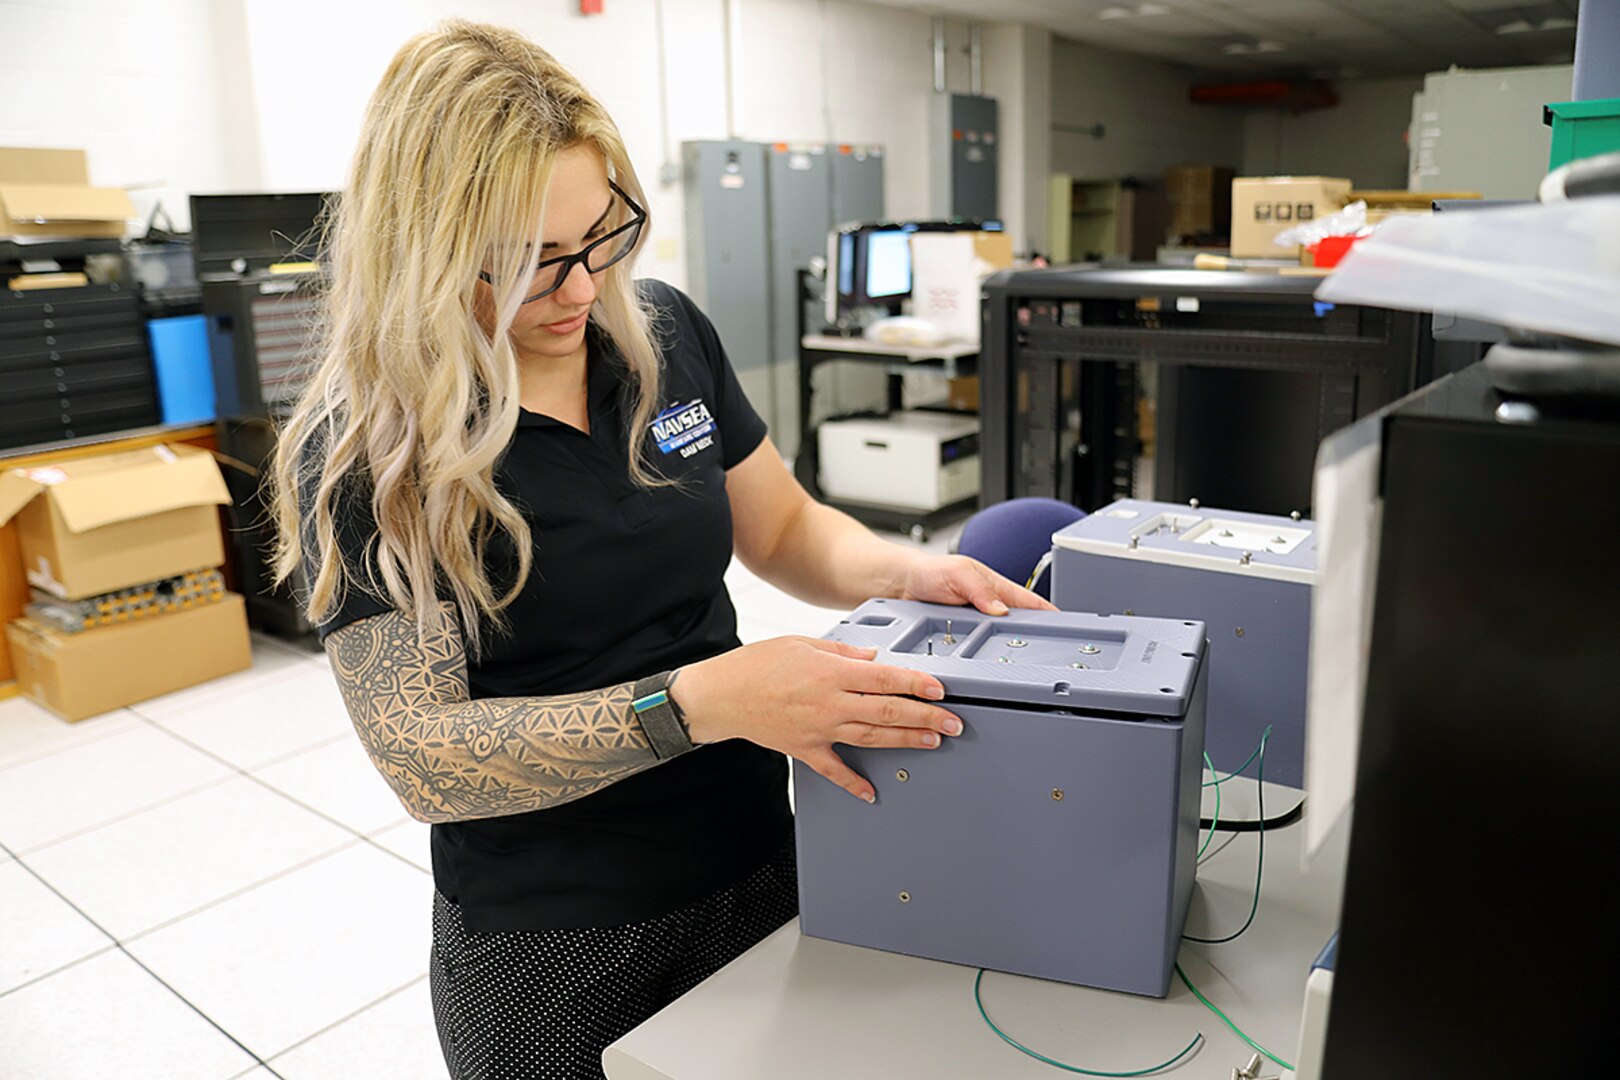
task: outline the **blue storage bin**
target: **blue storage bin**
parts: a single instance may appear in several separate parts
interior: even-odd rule
[[[163,424],[208,422],[216,417],[213,379],[206,328],[206,317],[200,314],[149,320],[148,329],[157,380]]]

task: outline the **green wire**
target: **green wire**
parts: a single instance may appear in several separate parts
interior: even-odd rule
[[[1258,750],[1259,758],[1256,781],[1259,818],[1262,824],[1258,832],[1258,846],[1255,890],[1248,918],[1238,930],[1222,938],[1206,939],[1183,934],[1183,940],[1204,944],[1223,944],[1234,940],[1247,931],[1256,917],[1262,884],[1265,847],[1263,774],[1265,748],[1273,729],[1269,724],[1262,734]]]
[[[1218,786],[1222,783],[1240,774],[1253,762],[1260,752],[1260,747],[1258,744],[1256,749],[1244,763],[1224,777],[1219,777],[1204,783],[1203,787]],[[1215,773],[1214,767],[1210,765],[1211,774]],[[1206,753],[1206,763],[1209,761]]]
[[[1175,971],[1182,981],[1200,1002],[1218,1017],[1248,1046],[1284,1069],[1294,1071],[1296,1067],[1275,1055],[1252,1039],[1195,987],[1178,962],[1175,966]]]
[[[1202,1032],[1197,1033],[1192,1041],[1176,1055],[1163,1063],[1144,1069],[1128,1071],[1102,1071],[1088,1069],[1064,1063],[1045,1056],[1019,1043],[999,1028],[989,1017],[982,1000],[981,985],[985,969],[980,968],[974,984],[974,997],[981,1016],[993,1032],[1005,1042],[1026,1055],[1047,1064],[1069,1072],[1096,1077],[1124,1078],[1145,1076],[1165,1070],[1178,1063],[1197,1047],[1204,1039]]]
[[[1201,859],[1215,834],[1218,823],[1220,810],[1220,786],[1222,780],[1218,779],[1214,781],[1215,793],[1215,807],[1208,835],[1199,850],[1195,859]],[[1216,772],[1206,751],[1203,756],[1206,765],[1212,774]],[[1211,786],[1207,784],[1203,786]]]

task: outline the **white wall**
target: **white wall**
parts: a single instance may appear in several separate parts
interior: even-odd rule
[[[202,0],[54,0],[49,4],[0,0],[0,146],[87,148],[92,183],[105,186],[140,186],[130,193],[143,216],[159,196],[185,228],[184,193],[252,185],[258,181],[251,136],[253,115],[239,111],[241,82],[233,75],[238,55],[219,46],[233,14],[233,3]]]
[[[1051,171],[1083,178],[1160,177],[1169,165],[1202,162],[1238,167],[1242,154],[1243,112],[1231,107],[1190,104],[1187,95],[1195,80],[1189,71],[1173,65],[1100,49],[1061,38],[1054,40],[1051,64],[1051,121],[1054,127],[1090,127],[1101,122],[1106,130],[1102,138],[1060,130],[1052,132]]]
[[[186,192],[234,190],[331,190],[342,186],[367,99],[392,55],[406,38],[453,15],[510,26],[530,36],[575,71],[615,116],[651,198],[654,229],[639,272],[685,284],[684,224],[679,186],[658,184],[659,166],[677,160],[681,140],[724,137],[878,143],[886,147],[886,214],[895,218],[928,213],[928,97],[932,89],[931,20],[924,14],[842,0],[738,0],[733,132],[728,132],[724,64],[726,29],[724,0],[663,0],[666,77],[659,87],[656,0],[610,0],[603,16],[580,16],[572,0],[56,0],[50,5],[0,0],[0,41],[26,43],[0,66],[0,145],[84,147],[89,150],[94,183],[118,186],[151,182],[164,190],[171,211],[183,211]],[[949,22],[948,88],[965,92],[969,83],[965,24]],[[1011,89],[1017,74],[987,66],[987,79]]]
[[[1247,175],[1324,175],[1349,177],[1358,189],[1404,189],[1407,185],[1407,147],[1405,138],[1411,117],[1413,94],[1423,89],[1422,76],[1373,79],[1345,80],[1333,84],[1340,97],[1340,105],[1294,116],[1281,109],[1253,109],[1244,117],[1241,172]]]
[[[1048,31],[1013,24],[990,27],[983,35],[984,63],[984,93],[998,100],[1000,134],[998,180],[1002,216],[1017,253],[1047,248],[1048,182],[1052,169],[1052,73],[1053,39]]]

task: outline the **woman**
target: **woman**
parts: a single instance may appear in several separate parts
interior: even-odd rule
[[[330,226],[331,281],[324,357],[281,440],[275,465],[280,578],[301,573],[345,702],[371,759],[414,818],[433,823],[434,909],[431,984],[444,1055],[453,1077],[599,1076],[603,1047],[796,914],[796,893],[785,753],[870,803],[873,787],[839,760],[832,744],[928,748],[961,731],[933,677],[873,663],[873,651],[795,637],[740,647],[723,575],[733,552],[764,579],[812,602],[847,609],[874,595],[974,604],[991,613],[1045,603],[967,558],[930,556],[881,541],[843,515],[813,503],[791,478],[740,389],[710,322],[676,289],[629,276],[646,220],[645,201],[616,128],[598,103],[550,56],[515,33],[456,21],[405,44],[370,102],[347,192]]]

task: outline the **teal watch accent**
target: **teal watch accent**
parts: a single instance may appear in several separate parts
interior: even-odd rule
[[[646,735],[655,754],[661,760],[671,758],[694,748],[679,708],[669,694],[668,689],[680,669],[642,678],[634,684],[631,708]]]

